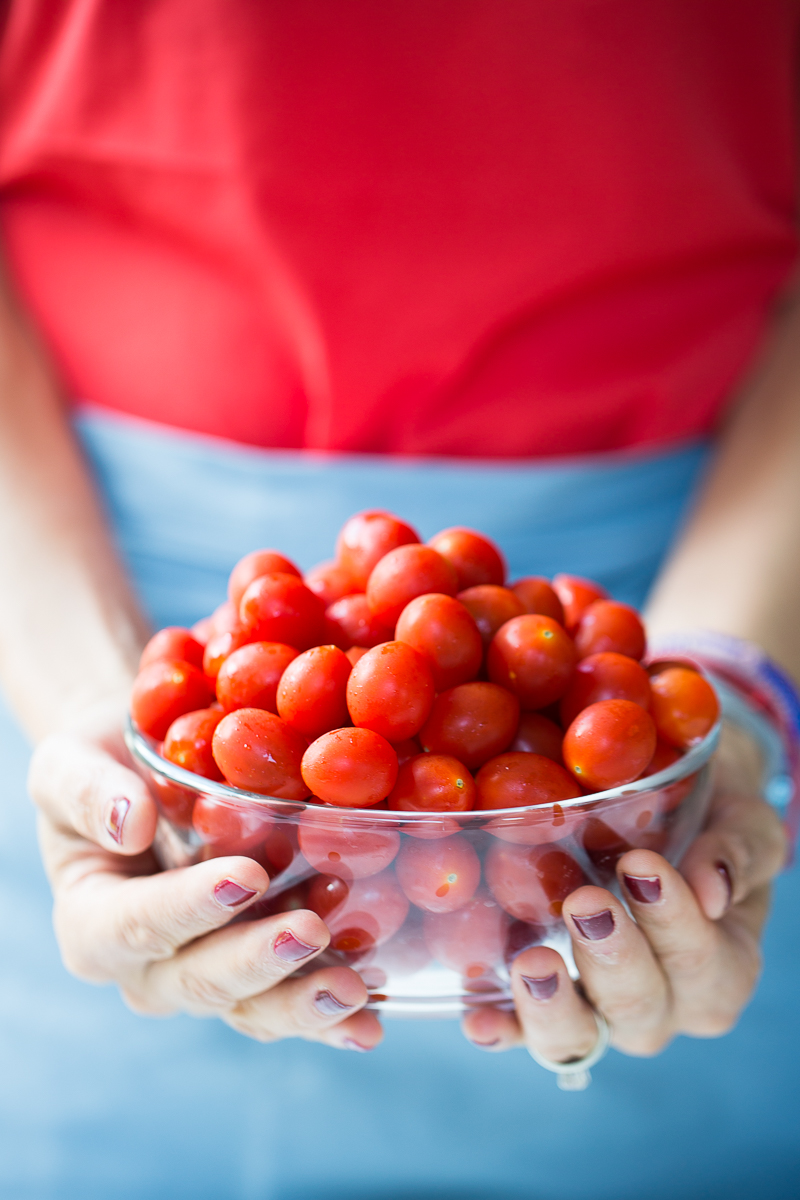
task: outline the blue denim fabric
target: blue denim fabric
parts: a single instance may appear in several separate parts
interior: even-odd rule
[[[23,796],[28,747],[8,716],[0,717],[3,804],[0,811],[0,1195],[9,1200],[320,1200],[695,1200],[782,1200],[797,1194],[800,1147],[797,1136],[799,941],[795,915],[800,889],[796,871],[781,878],[766,946],[767,969],[758,994],[734,1033],[717,1041],[679,1040],[656,1060],[635,1060],[610,1052],[586,1093],[566,1093],[522,1051],[490,1056],[465,1044],[454,1021],[387,1022],[385,1043],[371,1055],[348,1054],[300,1042],[258,1046],[213,1021],[141,1019],[128,1012],[112,988],[95,989],[70,978],[60,965],[50,925],[48,892],[35,847],[33,815]],[[398,510],[428,535],[448,523],[473,524],[501,540],[515,573],[567,570],[599,577],[621,598],[640,603],[676,529],[707,453],[697,445],[668,454],[535,466],[325,459],[252,451],[91,416],[79,428],[101,485],[121,546],[155,624],[192,621],[223,599],[226,572],[239,555],[258,545],[275,545],[305,565],[329,555],[335,530],[352,510],[379,505]]]

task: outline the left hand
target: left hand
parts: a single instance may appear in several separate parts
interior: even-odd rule
[[[785,863],[787,849],[784,831],[774,811],[760,798],[751,754],[741,740],[729,735],[717,761],[715,790],[705,828],[692,845],[677,870],[652,850],[633,849],[622,856],[617,866],[618,878],[635,920],[609,891],[592,885],[579,888],[564,902],[563,915],[571,935],[583,993],[611,1025],[611,1044],[624,1053],[640,1056],[656,1055],[678,1034],[712,1038],[730,1031],[750,998],[759,975],[761,961],[759,939],[769,908],[769,883]],[[479,1047],[500,1051],[523,1044],[556,1062],[582,1057],[594,1047],[598,1034],[591,1008],[569,976],[561,956],[552,948],[536,947],[519,954],[511,971],[516,1014],[490,1009],[472,1010],[462,1023],[466,1037]]]

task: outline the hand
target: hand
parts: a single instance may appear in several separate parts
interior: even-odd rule
[[[64,963],[73,974],[94,983],[116,982],[126,1003],[137,1013],[159,1016],[181,1011],[198,1016],[217,1016],[238,1031],[263,1042],[295,1036],[342,1048],[371,1050],[383,1035],[375,1014],[362,1010],[368,995],[361,978],[349,968],[327,968],[298,979],[290,974],[325,949],[330,938],[325,924],[310,910],[229,925],[230,920],[264,895],[270,880],[260,865],[245,857],[217,858],[183,869],[160,872],[150,848],[156,827],[157,808],[145,784],[132,769],[120,731],[120,711],[116,705],[85,718],[79,730],[48,736],[34,752],[29,779],[30,792],[40,811],[40,844],[55,900],[54,924]]]
[[[768,911],[769,883],[786,861],[786,839],[776,814],[758,795],[758,775],[750,746],[734,731],[728,731],[716,764],[715,789],[705,829],[691,846],[678,871],[653,852],[635,848],[620,858],[616,875],[636,920],[608,890],[591,886],[579,888],[564,903],[563,914],[572,939],[581,985],[572,984],[561,957],[552,948],[536,947],[519,954],[512,968],[512,983],[516,1015],[492,1009],[471,1011],[463,1023],[465,1035],[476,1045],[497,1051],[525,1044],[554,1062],[584,1057],[596,1044],[597,1028],[587,1000],[610,1022],[612,1045],[628,1055],[656,1055],[678,1034],[712,1038],[730,1031],[753,992],[760,970],[759,938]]]

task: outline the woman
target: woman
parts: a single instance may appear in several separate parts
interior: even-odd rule
[[[77,424],[146,608],[156,623],[194,620],[220,599],[226,571],[241,551],[272,543],[310,565],[351,510],[377,504],[397,509],[428,535],[447,523],[475,524],[503,542],[515,571],[568,569],[597,576],[622,598],[641,601],[667,552],[720,421],[751,364],[794,265],[796,204],[792,96],[797,6],[787,2],[710,3],[692,13],[675,3],[469,4],[300,6],[155,2],[136,12],[66,0],[9,5],[2,53],[1,214],[12,288],[4,297],[2,674],[13,708],[38,745],[30,772],[62,959],[79,978],[114,983],[136,1013],[213,1015],[259,1042],[298,1037],[353,1051],[375,1048],[382,1034],[356,973],[330,967],[296,981],[292,967],[326,945],[324,924],[306,911],[228,928],[230,918],[269,884],[256,862],[236,857],[159,875],[149,854],[156,808],[121,751],[119,727],[146,626],[114,552],[60,396],[90,400]],[[153,1196],[188,1184],[195,1195],[441,1194],[522,1195],[672,1194],[716,1174],[729,1196],[746,1183],[746,1127],[760,1156],[777,1146],[775,1196],[794,1161],[775,1114],[746,1111],[693,1145],[683,1120],[720,1113],[735,1093],[726,1062],[684,1045],[652,1064],[610,1059],[582,1108],[568,1108],[526,1056],[480,1057],[443,1025],[394,1027],[372,1061],[287,1042],[258,1049],[218,1023],[147,1025],[33,959],[16,1028],[19,1051],[48,1100],[25,1093],[6,1123],[18,1136],[5,1173],[31,1195],[106,1193]],[[729,748],[709,825],[677,873],[654,853],[632,850],[620,863],[636,925],[610,892],[581,888],[565,905],[587,995],[613,1026],[614,1046],[630,1055],[654,1055],[678,1033],[710,1037],[730,1030],[754,988],[770,881],[786,857],[781,825],[760,798],[749,746]],[[790,669],[800,669],[794,607],[798,570],[798,312],[787,305],[760,371],[728,418],[705,489],[660,578],[648,614],[655,635],[707,626],[758,643]],[[514,963],[516,1014],[472,1013],[463,1029],[472,1044],[499,1051],[522,1043],[554,1062],[587,1054],[598,1036],[594,1016],[551,949],[532,948]],[[699,1061],[713,1063],[702,1083],[686,1077]]]

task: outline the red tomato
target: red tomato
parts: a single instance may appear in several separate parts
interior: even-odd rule
[[[410,759],[417,756],[422,753],[422,747],[416,738],[410,738],[392,744],[398,759],[398,763],[401,767]]]
[[[608,598],[608,592],[595,582],[583,578],[565,574],[557,574],[552,581],[552,586],[564,609],[564,626],[570,634],[574,632],[586,607],[598,600]]]
[[[355,515],[347,521],[338,535],[336,547],[337,562],[350,577],[356,590],[365,588],[370,574],[377,563],[389,552],[403,545],[419,542],[419,538],[414,530],[399,518],[382,510],[370,510]]]
[[[306,585],[321,601],[326,608],[343,597],[357,591],[347,571],[338,563],[333,560],[316,565],[302,577]]]
[[[650,715],[639,705],[625,699],[612,699],[598,702],[581,711],[571,724],[564,737],[563,752],[565,764],[584,787],[599,791],[629,783],[641,775],[653,757],[656,745],[656,728]]]
[[[476,807],[480,809],[501,809],[541,804],[559,803],[582,795],[581,789],[565,769],[551,759],[542,755],[523,752],[510,752],[492,759],[481,768],[476,777],[476,783],[478,796]]]
[[[568,727],[580,711],[592,704],[606,699],[623,699],[632,701],[649,710],[651,696],[649,675],[640,664],[624,654],[613,652],[601,652],[587,657],[578,662],[570,684],[560,703],[560,715],[564,728]]]
[[[371,829],[355,828],[344,821],[339,826],[334,823],[335,814],[325,813],[325,822],[309,818],[302,819],[298,829],[299,846],[305,858],[318,871],[350,881],[371,876],[385,869],[394,860],[400,845],[400,834],[394,829]]]
[[[445,966],[460,973],[468,980],[476,980],[489,975],[502,967],[509,919],[505,912],[488,893],[480,891],[472,900],[454,912],[442,913],[427,912],[424,917],[424,934],[425,942],[433,957]]]
[[[667,845],[668,833],[664,827],[662,815],[669,799],[667,788],[650,794],[636,795],[623,803],[602,808],[603,817],[591,816],[587,819],[578,836],[585,851],[601,878],[613,879],[617,862],[622,855],[632,848],[646,848],[662,854]]]
[[[573,857],[563,850],[545,846],[526,847],[494,843],[488,852],[484,864],[486,881],[494,897],[505,910],[519,920],[545,926],[554,924],[560,918],[564,900],[575,890],[587,882],[583,870]]]
[[[346,699],[347,683],[352,667],[344,652],[333,645],[315,647],[303,653],[287,666],[281,678],[277,693],[278,712],[282,719],[309,738],[315,738],[328,731],[344,726],[349,720]]]
[[[217,676],[217,697],[226,713],[243,708],[260,708],[277,714],[277,688],[285,670],[298,656],[298,652],[294,647],[274,642],[257,641],[242,646],[234,651],[223,661]]]
[[[249,634],[240,626],[238,629],[225,631],[219,634],[212,634],[204,650],[203,663],[203,672],[210,681],[215,681],[223,664],[230,655],[249,642]]]
[[[368,647],[352,646],[345,653],[351,666],[355,666],[368,651]]]
[[[452,756],[464,763],[468,769],[474,770],[507,748],[513,737],[519,721],[519,702],[509,691],[494,684],[485,682],[470,682],[448,690],[436,697],[429,716],[420,733],[420,742],[425,752]]]
[[[243,595],[251,583],[259,577],[278,573],[300,576],[300,571],[292,562],[275,550],[256,550],[244,556],[234,567],[229,578],[228,587],[228,596],[235,609],[239,609]]]
[[[474,807],[476,792],[475,784],[468,770],[456,759],[450,756],[421,754],[407,762],[401,767],[394,787],[388,798],[389,809],[416,812],[464,812]]]
[[[315,796],[328,804],[358,808],[374,806],[388,795],[395,783],[398,768],[396,755],[390,744],[379,734],[365,728],[344,728],[324,734],[309,746],[302,758],[302,778]]]
[[[459,591],[481,585],[504,585],[507,565],[498,547],[490,540],[476,531],[462,527],[452,527],[437,533],[427,543],[448,561],[456,573]]]
[[[175,661],[186,661],[199,668],[203,665],[203,647],[187,628],[179,627],[166,627],[157,632],[146,644],[139,661],[139,670],[153,662],[162,660]]]
[[[394,632],[393,626],[388,626],[374,617],[370,612],[366,597],[363,593],[346,596],[332,604],[326,609],[324,635],[330,642],[346,651],[354,645],[370,648],[392,639]]]
[[[349,885],[338,876],[321,874],[311,880],[308,889],[305,906],[314,912],[324,920],[329,914],[346,900],[349,893]]]
[[[581,830],[580,841],[587,855],[599,876],[605,880],[613,879],[618,859],[634,847],[617,831],[600,818],[589,817]]]
[[[251,640],[282,642],[302,650],[319,643],[324,626],[324,609],[321,602],[303,583],[297,575],[286,573],[259,576],[247,588],[242,598],[239,612],[241,623],[248,632]]]
[[[195,622],[190,631],[195,640],[204,648],[212,634],[213,626],[212,621],[212,617],[206,616]]]
[[[373,731],[390,741],[402,741],[415,735],[421,728],[430,713],[435,693],[432,672],[426,660],[415,650],[403,642],[391,641],[373,648],[353,667],[347,686],[347,704],[353,724]]]
[[[479,631],[469,612],[456,598],[442,594],[432,593],[415,598],[403,610],[397,622],[396,640],[410,645],[425,658],[431,669],[436,691],[442,691],[473,679],[479,670],[483,659],[483,642]]]
[[[212,846],[216,857],[246,853],[264,839],[272,824],[272,820],[268,813],[262,813],[249,806],[239,806],[207,796],[199,796],[195,803],[192,822],[195,830],[203,842]]]
[[[525,612],[525,608],[513,591],[508,588],[491,585],[479,585],[459,592],[456,598],[465,607],[472,617],[481,635],[485,647],[489,645],[494,635],[505,622]]]
[[[575,647],[580,659],[603,652],[615,652],[639,661],[643,657],[646,649],[646,634],[638,613],[630,606],[611,600],[599,600],[588,606],[582,614],[575,636]]]
[[[544,756],[563,766],[562,749],[563,732],[555,722],[538,712],[526,712],[521,715],[515,737],[508,749],[513,752],[525,752]]]
[[[159,741],[163,739],[173,721],[186,713],[206,708],[213,699],[213,694],[202,672],[196,667],[185,661],[157,660],[140,671],[134,682],[131,697],[131,716],[141,731]]]
[[[370,610],[375,618],[388,625],[394,626],[406,605],[418,596],[434,592],[454,596],[458,588],[455,571],[443,557],[430,547],[421,545],[403,545],[385,555],[374,567],[367,582],[366,593]]]
[[[654,755],[643,775],[647,777],[656,774],[672,765],[682,757],[681,751],[658,737]]]
[[[523,709],[537,709],[545,707],[562,697],[569,684],[576,660],[574,644],[561,625],[546,616],[527,614],[512,619],[499,630],[490,645],[487,657],[488,672],[493,682],[506,688],[517,696]]]
[[[395,869],[399,883],[407,897],[418,907],[426,911],[438,913],[452,912],[466,904],[473,896],[480,880],[480,863],[475,849],[463,834],[456,834],[450,837],[434,840],[404,840],[397,857]]]
[[[548,934],[546,927],[538,924],[533,924],[515,919],[511,921],[507,932],[504,956],[506,966],[510,969],[517,956],[525,950],[542,943]]]
[[[190,828],[192,824],[192,814],[197,793],[192,789],[182,787],[173,783],[155,772],[151,772],[148,776],[148,786],[157,798],[158,804],[164,815],[171,823],[181,828]]]
[[[290,867],[296,856],[296,848],[291,827],[281,823],[276,823],[269,831],[263,844],[255,850],[250,850],[248,854],[261,864],[272,880]]]
[[[658,732],[663,739],[681,749],[686,749],[700,742],[712,729],[719,716],[719,704],[713,688],[700,674],[686,667],[674,666],[659,671],[651,677],[652,700],[651,709]]]
[[[258,708],[242,708],[226,715],[218,725],[213,738],[213,756],[226,780],[235,787],[287,800],[304,800],[310,791],[301,778],[301,761],[307,744],[305,738],[274,714]]]
[[[207,709],[203,709],[180,716],[169,726],[161,752],[164,758],[186,770],[210,779],[219,781],[223,778],[212,756],[212,741],[214,732],[223,716],[223,712]]]
[[[547,616],[561,624],[565,624],[564,607],[556,592],[546,578],[537,576],[530,576],[521,579],[511,585],[511,589],[523,606],[523,612]]]
[[[241,624],[239,618],[238,608],[230,600],[226,600],[214,610],[210,618],[211,638],[227,632],[234,632],[241,629]]]
[[[375,947],[384,944],[402,927],[408,913],[408,900],[399,887],[392,870],[388,870],[353,882],[344,901],[331,910],[324,919],[331,934],[330,948],[347,955],[350,960],[357,960]]]

